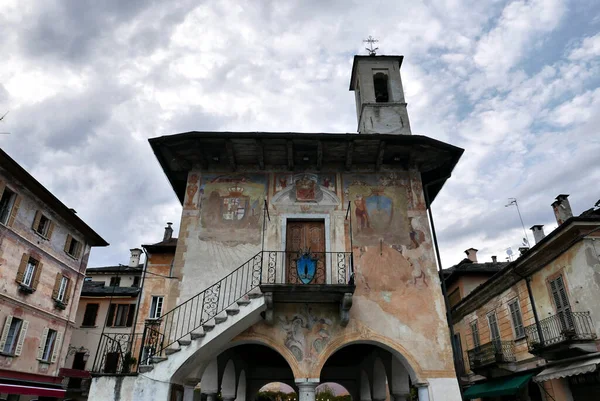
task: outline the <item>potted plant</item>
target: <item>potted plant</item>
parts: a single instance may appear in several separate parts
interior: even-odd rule
[[[123,360],[123,364],[122,373],[131,373],[131,367],[135,365],[137,363],[137,359],[136,358],[132,356],[131,352],[127,352],[124,356]]]

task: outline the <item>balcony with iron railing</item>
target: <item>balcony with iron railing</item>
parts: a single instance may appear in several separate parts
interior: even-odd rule
[[[548,359],[558,359],[564,356],[573,356],[596,352],[595,341],[597,337],[592,319],[589,312],[572,312],[568,311],[559,313],[544,319],[539,322],[539,327],[535,324],[526,327],[525,330],[529,353]]]
[[[503,341],[497,340],[476,347],[468,351],[469,364],[472,371],[478,373],[483,369],[488,369],[494,367],[499,367],[503,364],[511,363],[516,361],[514,350],[514,341]]]

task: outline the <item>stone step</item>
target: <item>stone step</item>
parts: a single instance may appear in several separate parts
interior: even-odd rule
[[[152,363],[159,363],[168,359],[167,357],[152,356],[151,359]]]
[[[138,369],[140,373],[146,373],[151,371],[154,369],[154,365],[140,365]]]
[[[225,322],[227,319],[227,315],[221,316],[219,315],[214,318],[215,320],[215,324],[219,324]]]
[[[179,345],[182,346],[189,346],[191,344],[191,340],[183,339],[179,339],[181,340],[178,340]]]
[[[240,306],[245,306],[249,305],[251,301],[246,299],[240,299],[242,300],[238,300],[237,303]]]
[[[227,315],[232,316],[236,315],[240,312],[239,308],[231,307],[227,309],[226,310]]]
[[[167,356],[175,353],[181,351],[181,349],[179,348],[166,348],[164,351]]]
[[[189,334],[192,340],[200,339],[204,337],[205,337],[206,334],[203,332],[193,332]]]
[[[202,327],[205,333],[214,329],[215,325],[216,324],[207,323],[203,325],[202,326]]]
[[[248,298],[253,299],[259,298],[263,296],[262,292],[258,289],[254,289],[256,290],[253,290],[247,294]]]

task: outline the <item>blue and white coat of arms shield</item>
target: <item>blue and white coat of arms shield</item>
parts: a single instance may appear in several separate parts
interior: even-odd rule
[[[317,263],[317,259],[312,257],[311,257],[310,253],[303,253],[297,260],[296,264],[298,277],[304,284],[309,284],[314,278],[316,273]]]

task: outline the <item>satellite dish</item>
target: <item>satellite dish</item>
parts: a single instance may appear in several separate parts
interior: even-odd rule
[[[511,248],[508,248],[506,251],[507,255],[512,256],[513,252]]]

